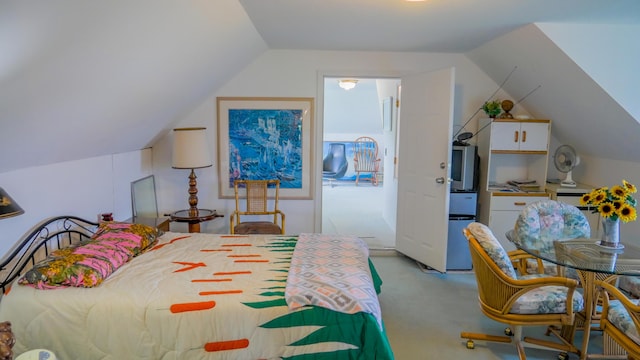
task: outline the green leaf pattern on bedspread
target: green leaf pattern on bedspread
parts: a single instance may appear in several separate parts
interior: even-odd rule
[[[315,326],[320,327],[288,345],[292,347],[300,347],[325,343],[342,343],[344,349],[328,352],[315,352],[281,358],[285,360],[310,360],[335,359],[340,360],[363,359],[395,359],[385,334],[384,323],[381,332],[379,324],[375,316],[369,313],[361,312],[354,314],[343,313],[315,306],[306,306],[264,323],[260,327],[268,329],[285,329],[294,327]],[[288,257],[278,258],[283,261],[275,261],[271,264],[287,264],[287,268],[271,269],[275,272],[283,272],[287,273],[297,240],[297,236],[284,239],[280,239],[266,246],[270,251],[287,253]],[[287,306],[284,295],[284,291],[272,291],[277,287],[265,286],[263,290],[271,290],[259,294],[271,299],[263,301],[242,304],[255,309]],[[375,289],[379,293],[382,282],[370,259],[368,263],[372,275]],[[271,282],[286,281],[286,274],[284,279],[277,277],[266,281]],[[284,286],[276,288],[284,289]]]

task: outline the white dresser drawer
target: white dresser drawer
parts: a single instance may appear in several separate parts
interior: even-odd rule
[[[502,193],[498,194],[493,194],[491,198],[491,211],[520,211],[527,205],[537,201],[548,199],[548,195],[543,193],[539,194],[531,195],[524,195],[520,194],[514,195],[509,194],[507,195]]]

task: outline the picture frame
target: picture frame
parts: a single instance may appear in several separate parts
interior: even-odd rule
[[[282,199],[311,199],[313,192],[313,135],[314,99],[305,97],[217,97],[218,170],[219,174],[219,198],[234,198],[233,180],[238,179],[268,179],[277,178],[281,180],[279,196]]]

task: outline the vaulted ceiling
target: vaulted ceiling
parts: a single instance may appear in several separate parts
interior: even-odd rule
[[[140,149],[151,145],[192,109],[268,49],[396,51],[465,53],[499,84],[515,64],[520,68],[504,89],[517,98],[541,82],[546,91],[529,98],[523,105],[536,116],[570,119],[558,125],[557,134],[567,141],[585,144],[584,134],[597,135],[603,131],[602,117],[616,117],[615,131],[626,142],[640,137],[636,118],[590,76],[537,27],[525,26],[532,23],[640,25],[640,3],[635,0],[521,0],[453,1],[435,0],[414,3],[401,0],[215,0],[151,0],[92,2],[77,0],[52,0],[48,1],[0,0],[0,154],[0,173],[21,168]],[[624,159],[626,152],[602,145],[600,155]],[[529,41],[540,43],[547,53],[530,53]],[[601,110],[588,100],[599,95],[606,110]],[[578,126],[590,129],[587,133],[574,132]]]

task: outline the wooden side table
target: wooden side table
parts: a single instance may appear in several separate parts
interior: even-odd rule
[[[171,221],[180,222],[184,222],[188,223],[188,229],[189,233],[200,233],[200,223],[205,221],[209,221],[219,217],[223,217],[225,215],[218,214],[216,210],[202,209],[197,209],[197,214],[193,215],[191,214],[189,209],[184,210],[180,210],[170,214]]]

